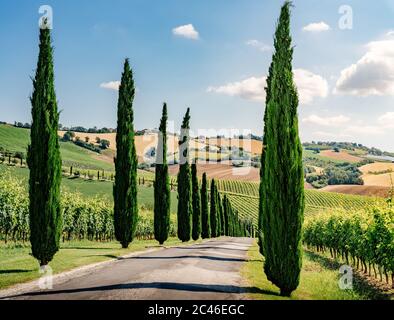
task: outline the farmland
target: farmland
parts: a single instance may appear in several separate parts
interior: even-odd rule
[[[218,179],[218,188],[221,193],[227,195],[235,208],[243,219],[250,220],[257,226],[258,214],[259,190],[259,183],[251,181],[229,180]],[[313,190],[305,190],[306,198],[306,214],[313,214],[336,208],[355,209],[372,206],[385,200],[382,198],[338,193]],[[112,201],[112,182],[106,181],[89,180],[81,178],[73,178],[63,177],[62,182],[63,189],[81,193],[84,197],[92,197],[99,196]],[[152,174],[141,171],[139,175],[145,179],[145,186],[139,186],[139,204],[150,210],[153,208],[153,190],[151,182],[147,183],[155,178]],[[24,168],[11,167],[9,168],[0,164],[0,173],[8,168],[12,173],[12,175],[21,178],[26,184],[28,175],[28,169]],[[177,203],[177,193],[172,191],[171,212],[175,214]],[[176,179],[173,180],[174,189],[176,184]],[[200,169],[200,173],[204,172]]]
[[[305,190],[306,204],[305,215],[312,215],[324,211],[331,210],[337,208],[341,208],[349,210],[355,209],[354,210],[367,207],[371,207],[379,203],[383,203],[384,199],[375,197],[371,197],[325,192],[314,190]],[[222,180],[218,182],[218,187],[220,191],[228,196],[233,204],[234,208],[238,210],[241,216],[246,219],[251,219],[256,224],[258,219],[259,187],[259,183],[255,182],[246,182]]]
[[[394,179],[394,163],[377,162],[370,164],[366,165],[360,168],[363,174],[362,177],[364,181],[365,185],[372,186],[380,186],[389,187],[393,185]]]

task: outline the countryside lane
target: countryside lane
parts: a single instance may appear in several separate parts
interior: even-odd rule
[[[252,243],[252,239],[242,238],[223,238],[216,240],[212,240],[199,244],[175,247],[122,259],[85,275],[73,278],[59,285],[55,284],[53,290],[30,292],[12,297],[12,299],[33,300],[102,300],[126,300],[202,300],[206,299],[219,300],[232,300],[243,299],[245,290],[239,270],[247,259],[247,252]]]

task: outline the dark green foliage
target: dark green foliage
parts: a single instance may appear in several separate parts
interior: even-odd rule
[[[154,227],[155,239],[162,245],[168,238],[170,223],[170,209],[171,193],[169,181],[167,158],[167,122],[168,118],[167,109],[167,105],[164,103],[159,131],[160,131],[158,142],[156,160],[154,190]]]
[[[32,112],[31,143],[28,148],[28,165],[30,169],[29,190],[30,206],[29,204],[30,239],[33,255],[43,266],[48,264],[59,249],[59,243],[62,227],[62,217],[60,204],[61,160],[59,142],[57,130],[59,118],[54,83],[53,52],[50,29],[46,28],[40,30],[40,49],[36,73],[33,83],[33,93],[31,98]]]
[[[230,207],[231,205],[227,196],[225,195],[223,200],[223,204],[224,222],[224,231],[225,229],[224,235],[229,236],[229,215]]]
[[[223,203],[219,192],[217,189],[217,194],[218,200],[217,198],[218,212],[218,217],[219,219],[218,223],[219,227],[219,231],[218,231],[221,236],[225,235],[224,223],[224,212]]]
[[[210,238],[211,234],[210,222],[209,213],[208,194],[207,185],[207,176],[205,172],[203,175],[202,181],[201,194],[201,212],[202,234],[202,238],[205,239]]]
[[[219,236],[218,231],[218,226],[217,205],[217,199],[216,184],[214,179],[213,178],[211,182],[210,193],[210,216],[211,234],[211,238],[215,238]]]
[[[178,238],[184,242],[190,241],[191,235],[191,230],[192,202],[192,190],[191,173],[189,161],[189,140],[190,118],[190,109],[187,109],[187,112],[184,118],[181,130],[181,135],[179,143],[180,147],[179,149],[180,157],[180,167],[178,175],[178,210],[177,214],[178,220]]]
[[[195,241],[199,239],[200,238],[201,230],[201,204],[200,191],[197,173],[197,166],[196,164],[192,164],[191,168],[192,174],[192,205],[193,209],[192,216],[192,237]]]
[[[299,139],[297,110],[298,104],[298,96],[293,79],[292,62],[293,50],[290,33],[290,2],[286,2],[282,8],[280,17],[275,36],[275,52],[270,70],[267,92],[268,101],[266,108],[264,139],[265,145],[262,159],[261,185],[260,226],[262,230],[260,236],[265,258],[264,270],[269,280],[279,287],[282,295],[289,296],[299,285],[302,262],[301,237],[304,207],[304,180],[302,160],[302,147]]]
[[[126,59],[119,90],[117,133],[116,138],[117,148],[117,152],[115,160],[115,180],[113,192],[114,198],[114,223],[116,239],[120,242],[123,248],[127,248],[133,240],[138,219],[137,188],[137,167],[138,163],[134,139],[134,127],[133,123],[134,119],[133,104],[135,90],[133,76],[128,59]]]

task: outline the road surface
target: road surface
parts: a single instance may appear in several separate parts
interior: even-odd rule
[[[52,290],[42,291],[38,290],[12,296],[11,299],[35,300],[155,300],[231,300],[244,299],[246,290],[240,274],[240,269],[246,260],[247,252],[252,243],[252,239],[240,238],[223,238],[189,246],[180,246],[142,254],[133,257],[120,259],[115,262],[83,275],[74,277],[54,286]]]

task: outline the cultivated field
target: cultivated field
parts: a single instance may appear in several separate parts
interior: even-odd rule
[[[253,167],[237,168],[227,163],[214,163],[210,164],[198,164],[198,171],[201,179],[201,177],[204,172],[207,173],[207,177],[210,179],[223,179],[227,180],[250,181],[259,181],[259,169]],[[179,169],[179,165],[174,165],[169,167],[170,174],[174,176],[178,174]]]
[[[377,162],[372,164],[361,167],[360,170],[363,173],[362,178],[364,181],[365,185],[370,186],[377,186],[390,187],[394,181],[394,163],[387,163]]]
[[[347,152],[343,151],[339,152],[336,152],[332,150],[325,150],[325,151],[320,152],[321,156],[334,160],[337,160],[346,162],[355,163],[362,161],[363,159],[359,157],[355,156],[352,155]]]
[[[358,185],[339,185],[335,186],[328,186],[322,189],[320,189],[320,191],[327,192],[339,193],[344,194],[355,195],[375,197],[380,197],[385,198],[388,196],[390,189],[389,187],[377,186],[370,186],[366,185],[362,186]]]

